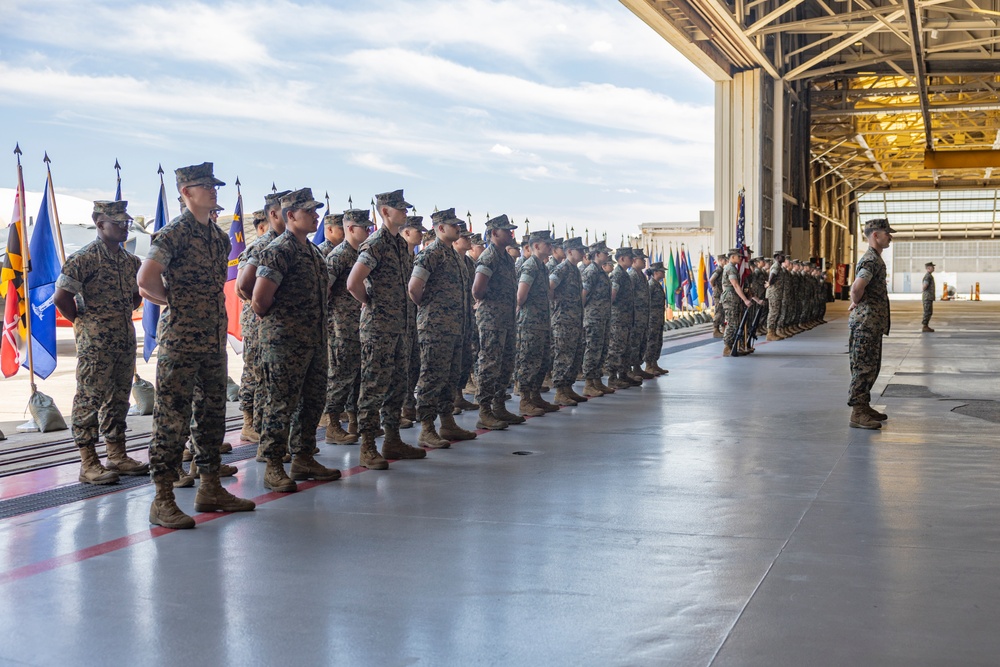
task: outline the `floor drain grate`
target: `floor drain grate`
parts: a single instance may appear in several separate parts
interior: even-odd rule
[[[533,452],[527,451],[516,451],[511,454],[515,455],[520,456],[525,456],[533,454]]]

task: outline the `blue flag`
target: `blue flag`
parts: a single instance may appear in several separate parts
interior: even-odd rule
[[[61,265],[50,215],[49,191],[52,186],[47,182],[39,213],[35,223],[30,242],[30,261],[28,275],[31,339],[30,343],[35,375],[45,380],[54,371],[57,362],[56,347],[56,308],[54,302],[55,282],[61,271]],[[29,368],[27,358],[22,366]]]
[[[697,274],[692,263],[691,253],[688,253],[686,257],[688,265],[689,287],[689,304],[694,307],[698,307],[699,303],[697,289]]]
[[[148,362],[151,355],[157,344],[156,334],[160,316],[160,307],[144,299],[142,325],[144,333],[143,354],[144,360]],[[161,178],[161,184],[154,221],[153,233],[160,231],[166,223],[168,218],[168,213],[165,189]]]
[[[324,224],[321,220],[318,228],[313,237],[312,242],[318,246],[323,243],[325,239]]]

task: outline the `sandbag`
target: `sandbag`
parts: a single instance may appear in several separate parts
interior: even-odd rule
[[[135,374],[132,389],[132,395],[135,402],[134,409],[134,414],[139,415],[151,415],[153,412],[153,407],[155,399],[155,390],[152,384]],[[129,414],[133,414],[132,410]]]
[[[227,376],[227,400],[230,402],[239,402],[239,395],[240,387],[232,378]]]
[[[0,430],[0,441],[6,440],[6,438],[2,430]]]
[[[52,398],[36,390],[29,399],[28,409],[34,421],[39,430],[44,433],[62,430],[67,430],[67,425],[64,419],[54,404]]]

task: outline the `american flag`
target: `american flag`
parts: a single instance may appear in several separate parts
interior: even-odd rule
[[[745,245],[745,191],[742,187],[738,194],[738,211],[736,231],[736,247],[741,250],[741,259],[739,267],[741,285],[744,283],[751,272],[749,248]]]

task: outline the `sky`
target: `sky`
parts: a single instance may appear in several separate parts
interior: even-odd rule
[[[452,0],[296,2],[287,0],[162,3],[72,0],[0,0],[0,156],[0,188],[15,187],[14,144],[21,144],[27,190],[42,191],[45,175],[43,152],[48,152],[57,193],[89,200],[114,197],[116,158],[122,166],[122,189],[132,214],[152,216],[159,185],[157,167],[162,164],[175,215],[174,168],[214,161],[216,176],[230,184],[220,192],[219,203],[232,211],[238,175],[248,212],[260,208],[273,183],[283,190],[310,187],[318,198],[329,192],[332,211],[368,203],[373,194],[402,188],[419,215],[451,207],[481,230],[487,215],[506,213],[523,227],[526,217],[534,230],[552,225],[561,237],[570,226],[577,235],[607,233],[611,242],[644,222],[697,220],[699,210],[712,208],[714,92],[713,83],[623,6],[612,0]]]

